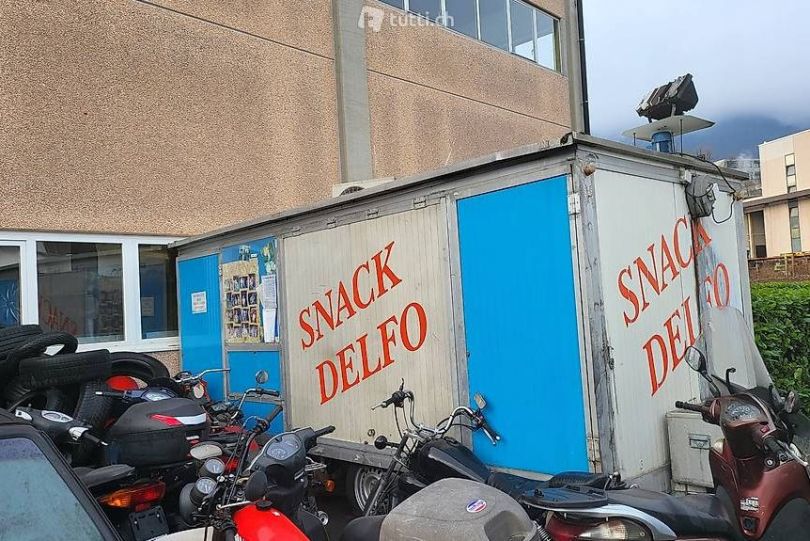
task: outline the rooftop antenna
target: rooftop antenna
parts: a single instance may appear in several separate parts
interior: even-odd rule
[[[675,135],[680,136],[681,152],[683,151],[683,135],[711,127],[715,122],[684,114],[695,108],[698,102],[698,96],[692,79],[692,75],[688,73],[668,83],[654,89],[644,97],[636,110],[639,116],[648,118],[648,123],[626,131],[622,134],[635,140],[641,140],[649,142],[652,150],[667,153],[675,153]]]

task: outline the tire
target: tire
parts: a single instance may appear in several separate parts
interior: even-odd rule
[[[85,382],[80,388],[77,401],[72,416],[76,419],[92,427],[98,432],[102,430],[109,419],[115,399],[110,397],[97,396],[95,391],[106,391],[110,389],[105,382],[98,380]],[[83,441],[73,447],[72,452],[72,465],[85,465],[93,463],[99,447],[89,442]]]
[[[165,365],[157,359],[151,356],[144,354],[128,352],[118,352],[110,355],[111,365],[111,375],[131,376],[146,383],[157,378],[170,378],[169,372]]]
[[[351,507],[353,513],[357,516],[363,516],[366,503],[373,494],[377,483],[385,471],[381,469],[360,465],[351,464],[347,469],[345,488],[345,495]],[[382,514],[386,514],[390,509],[390,495],[386,500],[378,503],[378,509]]]
[[[7,366],[6,359],[9,353],[20,347],[32,338],[43,333],[39,325],[23,325],[21,326],[9,327],[0,329],[0,379],[6,379],[14,376],[13,370]]]
[[[36,390],[31,390],[21,385],[15,380],[6,388],[7,406],[7,410],[12,411],[18,407],[23,406],[32,407],[38,409],[57,411],[68,414],[71,414],[73,402],[68,395],[61,390],[53,388]]]
[[[97,350],[88,352],[30,358],[22,360],[19,365],[19,377],[23,384],[34,390],[49,387],[57,387],[85,382],[93,380],[106,379],[110,374],[111,365],[109,352],[105,350]]]
[[[50,332],[31,337],[23,344],[9,353],[6,358],[6,368],[11,374],[15,374],[18,368],[19,363],[22,359],[34,357],[42,356],[48,347],[59,345],[63,346],[55,355],[75,353],[78,347],[78,341],[75,336],[62,332]]]

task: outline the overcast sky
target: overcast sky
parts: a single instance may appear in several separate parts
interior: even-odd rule
[[[610,136],[646,121],[636,116],[635,109],[646,92],[687,72],[693,74],[700,101],[693,114],[719,122],[728,117],[751,114],[767,116],[792,125],[810,125],[810,0],[689,0],[667,1],[615,0],[584,0],[587,54],[592,130],[597,135]]]

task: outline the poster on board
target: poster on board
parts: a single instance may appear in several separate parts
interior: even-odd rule
[[[278,341],[278,329],[275,314],[277,308],[276,273],[276,247],[274,238],[267,238],[261,240],[225,248],[222,253],[221,278],[223,297],[222,301],[226,343],[232,344],[245,343],[272,343]]]

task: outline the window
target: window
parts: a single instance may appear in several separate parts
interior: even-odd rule
[[[102,541],[104,537],[80,502],[48,459],[31,439],[19,437],[0,439],[0,475],[8,487],[13,487],[14,497],[6,497],[0,509],[0,520],[4,539],[26,540],[33,539],[58,539],[67,537],[91,541]]]
[[[799,219],[799,215],[798,200],[792,200],[788,202],[789,214],[789,221],[791,241],[791,252],[801,252],[801,239]]]
[[[479,0],[480,19],[481,39],[489,44],[507,51],[509,50],[509,35],[507,3],[503,0]]]
[[[37,242],[37,274],[40,312],[39,317],[40,324],[45,330],[67,332],[81,338],[83,342],[99,342],[120,341],[124,339],[124,320],[122,266],[122,247],[118,244],[71,242]]]
[[[21,313],[20,308],[21,303],[20,290],[20,246],[0,245],[0,328],[19,325]]]
[[[533,9],[528,5],[516,0],[511,0],[510,5],[511,34],[512,52],[518,55],[531,60],[535,60],[534,45],[535,45],[534,32]]]
[[[175,258],[164,245],[149,245],[141,244],[138,248],[140,299],[141,333],[142,339],[173,337],[178,335],[177,316],[176,273]]]
[[[447,16],[445,20],[446,25],[456,31],[474,38],[478,38],[478,15],[476,7],[476,0],[445,0],[446,6]]]
[[[785,156],[786,180],[788,194],[797,191],[796,167],[795,164],[795,154],[789,154]]]
[[[521,0],[381,0],[386,4],[402,9],[440,23],[458,32],[483,41],[498,48],[515,54],[553,70],[561,71],[560,53],[559,20]]]

